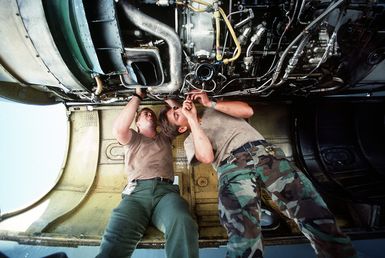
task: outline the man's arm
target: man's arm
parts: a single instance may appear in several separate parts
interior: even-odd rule
[[[193,140],[194,146],[195,156],[198,161],[208,164],[213,162],[214,158],[214,154],[212,146],[210,141],[205,133],[201,127],[197,116],[197,112],[194,103],[190,100],[184,100],[182,108],[182,112],[186,117],[189,124]]]
[[[130,140],[132,136],[132,131],[131,133],[130,127],[135,118],[136,112],[140,104],[141,100],[138,96],[134,95],[124,108],[120,113],[116,119],[113,126],[113,135],[117,140],[120,144],[124,145],[128,143]],[[141,91],[140,87],[136,89],[136,94],[142,98],[146,95]]]
[[[215,109],[216,110],[231,116],[241,118],[248,118],[252,116],[254,112],[253,111],[252,107],[250,107],[247,103],[240,101],[218,101],[216,102],[210,101],[206,93],[207,92],[196,91],[192,91],[188,94],[192,95],[189,97],[193,100],[196,100],[205,107],[210,108],[210,107]]]

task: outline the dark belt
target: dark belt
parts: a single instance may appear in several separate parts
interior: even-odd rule
[[[240,147],[230,152],[233,155],[244,152],[249,152],[247,151],[253,147],[261,145],[266,146],[272,145],[270,144],[264,140],[258,140],[256,141],[248,142],[243,145]],[[219,166],[222,166],[228,163],[228,157],[220,162]]]
[[[173,184],[173,180],[167,178],[159,177],[154,177],[156,178],[144,179],[134,179],[130,182],[136,182],[147,181],[151,180],[155,181],[164,182],[169,184]]]

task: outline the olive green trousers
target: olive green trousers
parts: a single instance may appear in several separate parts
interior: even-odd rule
[[[130,194],[124,194],[120,204],[113,211],[103,237],[100,248],[100,252],[96,257],[100,258],[109,257],[117,258],[122,257],[131,257],[131,256],[149,225],[153,225],[163,233],[166,241],[165,248],[167,258],[180,258],[184,257],[193,258],[197,258],[199,254],[198,239],[198,227],[195,221],[190,214],[188,204],[179,194],[179,187],[165,182],[161,182],[154,180],[137,181],[131,186],[133,190]]]

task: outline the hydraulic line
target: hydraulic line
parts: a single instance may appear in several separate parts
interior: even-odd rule
[[[334,3],[333,3],[320,15],[303,30],[289,45],[285,50],[282,55],[277,65],[276,71],[273,75],[272,80],[270,85],[272,86],[276,86],[280,85],[285,81],[283,80],[279,81],[281,82],[275,83],[278,78],[279,75],[283,64],[283,62],[287,55],[289,51],[304,35],[308,34],[311,29],[322,20],[331,12],[345,1],[346,0],[340,0]]]

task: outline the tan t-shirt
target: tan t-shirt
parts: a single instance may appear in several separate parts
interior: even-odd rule
[[[173,163],[172,148],[170,139],[161,133],[157,134],[155,140],[142,135],[131,129],[133,134],[127,145],[124,145],[125,159],[125,170],[128,176],[128,182],[130,182],[134,179],[147,179],[157,177],[162,177],[170,179],[174,178]]]
[[[214,159],[213,164],[214,168],[218,167],[221,161],[228,157],[232,151],[248,142],[265,139],[262,135],[245,120],[241,118],[236,118],[210,108],[204,110],[204,112],[201,118],[201,126],[211,142],[214,152]],[[184,145],[188,162],[191,163],[195,156],[195,151],[191,133],[185,140]]]

